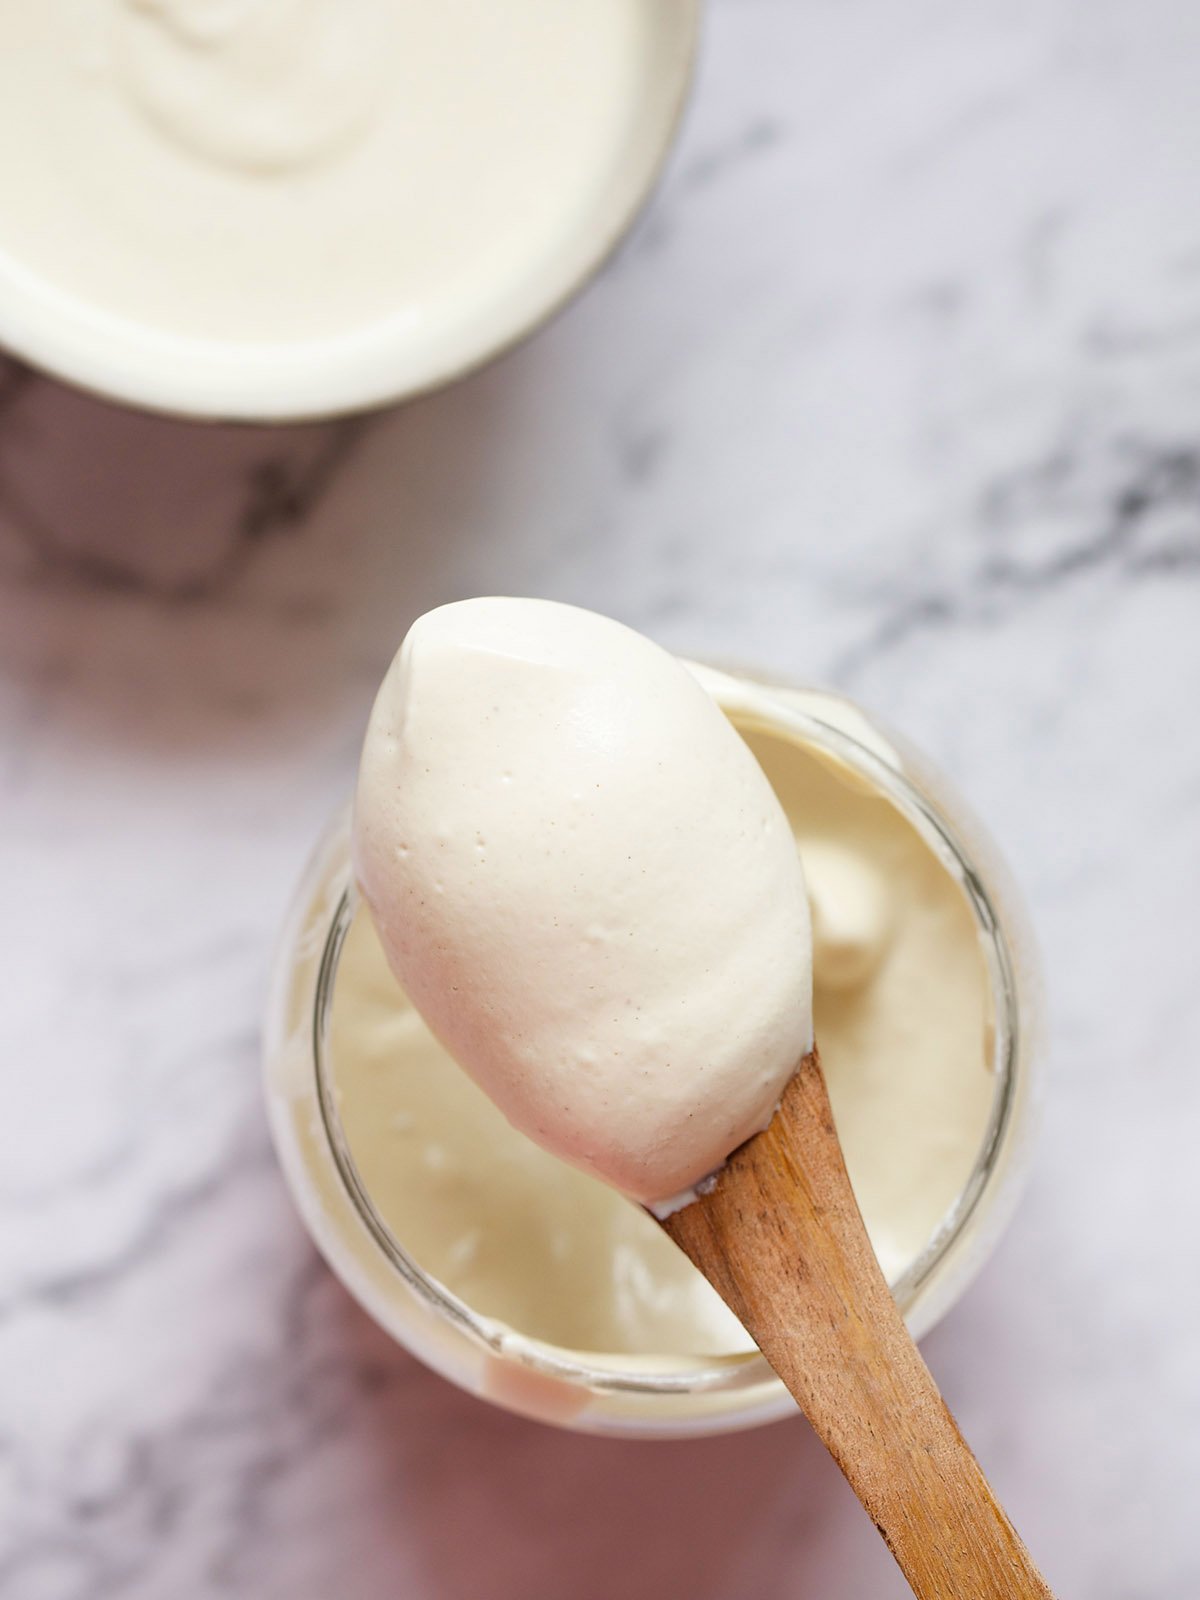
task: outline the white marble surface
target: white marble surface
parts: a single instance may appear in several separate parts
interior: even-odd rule
[[[387,1344],[322,1270],[289,1209],[267,1145],[255,1074],[258,1020],[272,936],[310,839],[347,788],[371,688],[410,617],[432,603],[482,589],[548,594],[615,612],[675,647],[745,658],[848,687],[929,748],[990,821],[1027,891],[1047,957],[1053,1073],[1035,1177],[1010,1237],[927,1352],[967,1430],[1061,1594],[1107,1600],[1197,1594],[1200,1428],[1197,898],[1200,887],[1200,9],[1188,0],[715,0],[693,112],[663,190],[628,247],[581,303],[529,346],[451,391],[368,421],[293,431],[204,430],[132,416],[0,365],[0,869],[5,887],[0,1142],[0,1600],[423,1598],[431,1600],[742,1600],[900,1596],[901,1582],[803,1423],[687,1446],[603,1443],[516,1421],[454,1391]]]

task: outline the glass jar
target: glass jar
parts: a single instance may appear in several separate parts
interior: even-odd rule
[[[758,1351],[717,1357],[609,1356],[553,1347],[480,1313],[422,1268],[380,1215],[357,1168],[341,1122],[329,1053],[329,1026],[339,957],[356,908],[347,810],[330,825],[308,864],[278,950],[265,1035],[266,1099],[275,1146],[298,1209],[321,1253],[357,1300],[397,1341],[462,1388],[519,1413],[572,1428],[613,1435],[669,1438],[749,1427],[794,1412],[794,1403]],[[973,1168],[926,1245],[891,1287],[913,1333],[920,1338],[951,1308],[994,1247],[1015,1205],[1026,1163],[1034,1107],[1037,975],[1032,943],[1006,874],[982,828],[926,761],[849,700],[829,692],[789,687],[747,673],[693,667],[740,728],[801,745],[851,784],[887,800],[913,828],[960,889],[976,925],[988,997],[987,1047],[993,1078],[990,1109]]]

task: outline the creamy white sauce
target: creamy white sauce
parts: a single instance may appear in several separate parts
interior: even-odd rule
[[[646,1214],[598,1181],[560,1162],[516,1132],[430,1035],[392,979],[365,911],[358,916],[339,969],[333,1015],[332,1056],[342,1115],[355,1160],[383,1217],[418,1261],[474,1307],[527,1335],[571,1348],[634,1356],[708,1355],[745,1351],[751,1344],[709,1287]],[[893,1283],[925,1248],[972,1173],[992,1103],[988,985],[974,919],[958,886],[906,819],[856,774],[778,730],[764,730],[755,692],[705,674],[774,786],[806,859],[813,903],[816,1031],[847,1164],[876,1252]]]
[[[478,314],[578,232],[619,179],[658,62],[648,0],[435,0],[0,0],[0,252],[66,293],[132,321],[184,335],[253,341],[316,339],[403,317],[424,328]]]
[[[414,622],[377,695],[364,742],[354,810],[355,869],[393,971],[433,1031],[518,1128],[551,1151],[664,1214],[722,1165],[729,1152],[766,1126],[813,1037],[809,913],[802,872],[784,812],[760,768],[707,692],[675,656],[609,617],[551,601],[493,597],[445,605]]]

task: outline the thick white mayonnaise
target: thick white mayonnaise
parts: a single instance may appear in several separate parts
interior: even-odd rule
[[[785,1084],[812,1043],[812,978],[808,904],[799,859],[784,811],[760,767],[709,694],[675,657],[609,618],[546,601],[486,598],[443,607],[415,623],[378,693],[363,749],[354,820],[357,874],[391,969],[433,1031],[515,1125],[551,1152],[660,1211],[669,1208],[771,1119]]]
[[[0,0],[0,258],[75,301],[137,325],[199,340],[311,341],[382,326],[418,341],[452,333],[465,347],[487,341],[487,324],[545,265],[594,228],[618,226],[652,170],[681,88],[673,54],[691,0],[173,0]]]

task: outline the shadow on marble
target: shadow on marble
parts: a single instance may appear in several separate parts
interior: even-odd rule
[[[320,1507],[304,1530],[304,1570],[311,1585],[352,1563],[356,1600],[417,1591],[427,1600],[559,1600],[663,1600],[663,1596],[723,1600],[777,1593],[888,1597],[907,1593],[885,1551],[814,1436],[800,1419],[719,1438],[674,1442],[606,1440],[562,1431],[508,1415],[458,1391],[392,1346],[345,1296],[333,1308],[318,1286],[325,1308],[322,1338],[370,1376],[350,1426],[314,1488]],[[273,1593],[283,1571],[262,1548],[242,1575],[257,1571]]]
[[[413,615],[457,593],[455,570],[481,541],[496,538],[487,512],[499,476],[532,457],[551,363],[529,348],[446,391],[370,416],[285,428],[182,423],[114,406],[13,366],[0,364],[0,686],[30,697],[29,716],[38,720],[48,701],[78,737],[137,747],[149,755],[235,748],[279,730],[307,732],[342,714],[349,694],[357,727],[367,697]]]

